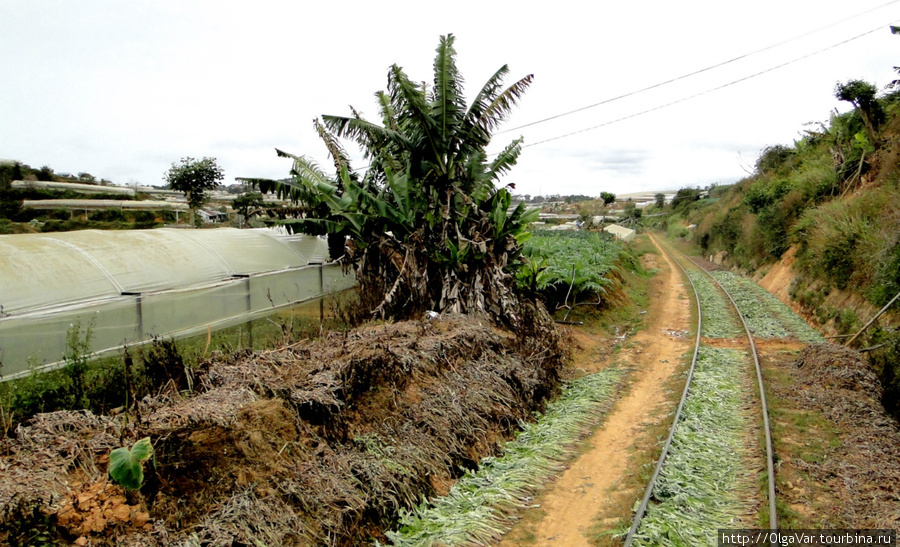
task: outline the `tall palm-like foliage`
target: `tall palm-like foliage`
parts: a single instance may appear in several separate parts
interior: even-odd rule
[[[265,191],[289,197],[308,206],[306,217],[282,222],[294,230],[315,234],[332,233],[347,234],[347,263],[355,265],[357,276],[374,314],[384,317],[409,317],[427,310],[458,312],[482,311],[505,323],[517,323],[513,272],[521,263],[521,246],[528,234],[524,227],[538,215],[521,204],[511,211],[509,190],[494,185],[517,162],[523,140],[516,139],[490,160],[486,152],[493,130],[505,120],[533,79],[530,75],[505,88],[501,83],[510,70],[504,65],[491,77],[467,106],[463,94],[463,80],[457,71],[452,34],[441,38],[434,64],[434,86],[414,83],[397,64],[389,69],[387,91],[376,93],[381,115],[380,123],[367,122],[354,109],[351,116],[324,116],[314,125],[332,157],[336,174],[330,177],[310,159],[278,150],[278,155],[293,159],[290,181],[249,180]],[[348,139],[360,146],[369,165],[363,177],[354,173],[340,139]]]

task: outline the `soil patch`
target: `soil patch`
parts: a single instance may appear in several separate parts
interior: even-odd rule
[[[445,493],[464,468],[474,468],[482,457],[498,453],[501,444],[557,390],[566,345],[544,309],[527,306],[523,314],[523,326],[515,333],[495,330],[485,318],[458,317],[372,326],[279,350],[212,360],[200,377],[196,394],[168,393],[141,401],[129,419],[95,416],[87,412],[62,412],[38,416],[0,443],[0,543],[21,542],[36,530],[58,540],[95,545],[169,545],[187,541],[207,545],[359,545],[380,537],[401,509],[416,505],[422,497]],[[146,464],[142,490],[128,493],[105,479],[109,451],[149,435],[156,452],[156,466]]]
[[[667,255],[661,253],[653,269],[659,269],[657,276],[651,281],[646,328],[630,339],[618,358],[635,371],[629,391],[617,401],[601,428],[585,441],[582,453],[535,502],[541,508],[526,517],[506,535],[500,545],[512,547],[520,544],[580,546],[590,544],[591,525],[597,522],[613,522],[621,518],[622,500],[627,513],[631,502],[643,493],[629,485],[628,477],[642,471],[631,463],[636,447],[656,423],[668,417],[666,383],[679,368],[682,357],[692,344],[687,332],[690,327],[690,300],[680,272]],[[591,369],[602,368],[604,363],[586,363],[576,360],[574,366]],[[597,359],[608,357],[598,353]]]

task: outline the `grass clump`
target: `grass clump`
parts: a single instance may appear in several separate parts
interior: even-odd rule
[[[567,385],[559,399],[549,404],[545,413],[534,423],[525,424],[516,438],[505,446],[502,456],[484,458],[477,470],[468,472],[458,480],[446,496],[423,502],[411,511],[401,511],[400,528],[386,534],[394,546],[452,545],[488,544],[500,537],[513,522],[518,511],[525,508],[538,488],[564,467],[564,462],[575,450],[574,444],[601,420],[624,374],[621,368],[611,367],[601,372],[574,380]]]
[[[710,278],[700,270],[688,270],[688,274],[699,293],[703,318],[702,335],[709,338],[730,338],[740,336],[743,331],[739,322],[731,311],[731,304]]]
[[[825,341],[822,335],[810,326],[787,306],[770,293],[751,280],[726,271],[719,271],[711,273],[734,298],[754,336],[765,338],[784,338],[793,337],[805,342],[812,343]]]
[[[746,498],[740,492],[753,488],[754,480],[743,464],[748,452],[742,441],[749,422],[742,413],[745,391],[741,379],[747,359],[747,353],[734,350],[702,347],[693,382],[667,458],[657,481],[653,495],[657,503],[650,505],[635,538],[634,545],[715,545],[717,528],[735,528],[739,515],[746,513]]]

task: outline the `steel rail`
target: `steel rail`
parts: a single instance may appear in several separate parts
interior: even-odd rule
[[[758,351],[751,331],[743,314],[732,296],[714,276],[688,256],[681,254],[710,277],[728,298],[735,310],[747,334],[756,372],[760,401],[762,409],[763,424],[765,436],[768,484],[769,510],[769,529],[778,530],[777,520],[774,463],[773,449],[767,402]]]
[[[659,245],[680,268],[689,282],[695,296],[697,314],[697,330],[694,351],[688,377],[665,444],[637,511],[633,519],[632,525],[625,539],[624,547],[631,547],[634,537],[644,516],[656,482],[669,451],[693,377],[699,352],[702,328],[702,314],[699,293],[687,271],[666,245]],[[728,298],[742,323],[750,345],[756,372],[765,434],[768,480],[769,514],[770,529],[777,530],[777,513],[776,509],[773,453],[767,405],[758,352],[750,329],[734,298],[714,276],[688,256],[676,250],[677,252],[712,279]]]
[[[695,297],[697,314],[696,335],[692,359],[688,374],[678,406],[666,441],[648,485],[634,518],[630,529],[625,539],[624,547],[630,547],[642,519],[645,513],[657,479],[667,456],[673,440],[674,434],[684,406],[694,374],[699,353],[702,328],[702,312],[700,304],[699,293],[686,270],[671,253],[664,249],[674,263],[678,265],[689,282]]]

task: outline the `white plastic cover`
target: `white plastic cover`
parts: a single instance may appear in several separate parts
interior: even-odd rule
[[[164,229],[135,231],[103,231],[91,230],[42,234],[0,235],[0,304],[4,315],[13,315],[75,303],[118,296],[124,293],[143,293],[208,284],[234,277],[301,267],[311,262],[323,262],[327,257],[327,245],[324,239],[312,236],[284,237],[271,230],[244,230],[222,228],[205,230]]]
[[[353,276],[344,276],[339,265],[321,265],[327,258],[326,240],[311,236],[287,236],[272,230],[242,230],[221,228],[208,230],[84,231],[46,234],[0,235],[0,382],[28,374],[30,370],[58,367],[66,345],[67,333],[76,325],[91,332],[92,351],[104,353],[157,336],[181,337],[238,324],[273,312],[277,309],[354,286]]]

